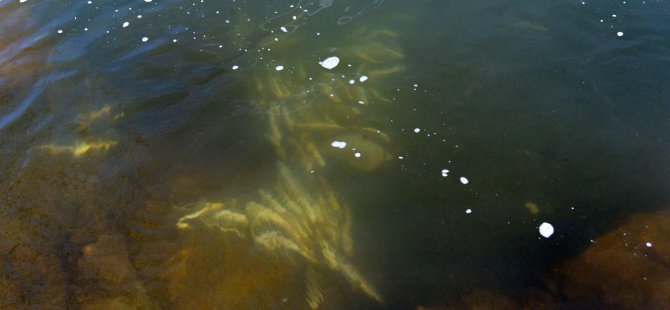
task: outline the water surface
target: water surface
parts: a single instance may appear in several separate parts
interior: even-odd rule
[[[531,1],[239,1],[0,1],[0,230],[2,307],[79,308],[362,308],[467,307],[469,292],[488,291],[510,297],[519,307],[531,292],[540,291],[547,304],[582,305],[551,286],[551,271],[589,248],[599,237],[620,225],[629,215],[665,209],[669,201],[670,99],[666,84],[670,77],[670,20],[666,1],[536,3]],[[249,203],[270,204],[259,190],[265,191],[290,212],[280,214],[289,224],[263,218]],[[214,202],[256,224],[245,225],[207,213],[193,215]],[[262,243],[258,237],[276,228],[300,247]],[[318,63],[331,55],[341,58],[335,70],[324,69]],[[541,236],[537,228],[546,221],[556,229],[549,239]],[[301,195],[291,191],[284,167],[301,187]],[[585,304],[603,307],[595,292]],[[287,206],[309,200],[300,212]],[[306,213],[330,206],[315,219]],[[335,261],[329,259],[324,244],[332,245]],[[332,142],[348,142],[341,150]]]

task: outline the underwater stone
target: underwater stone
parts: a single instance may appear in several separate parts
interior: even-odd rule
[[[670,248],[670,241],[667,237],[670,233],[670,209],[666,208],[653,213],[643,212],[629,216],[621,225],[597,238],[585,251],[556,268],[546,281],[548,287],[552,287],[554,296],[564,296],[573,308],[594,308],[594,304],[601,309],[666,309],[670,302]],[[648,247],[646,242],[653,242],[653,247]]]

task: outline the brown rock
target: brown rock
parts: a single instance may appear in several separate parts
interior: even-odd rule
[[[92,309],[141,309],[149,307],[146,291],[138,278],[134,267],[130,261],[123,237],[119,234],[105,234],[98,237],[96,242],[82,247],[82,255],[77,262],[78,268],[80,293],[77,298],[82,307]],[[107,296],[115,296],[110,298]]]
[[[587,307],[599,307],[623,309],[665,309],[670,307],[670,230],[670,209],[655,213],[633,215],[621,226],[597,239],[585,252],[571,260],[558,269],[550,284],[564,296],[566,296],[571,305]]]

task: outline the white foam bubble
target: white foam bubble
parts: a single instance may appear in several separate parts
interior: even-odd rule
[[[233,65],[232,68],[232,70],[236,70],[240,67],[237,65]]]
[[[646,245],[647,247],[651,247],[654,245],[650,242],[646,242],[645,246]]]
[[[472,212],[472,210],[470,209],[466,209],[465,213],[466,211],[466,214],[471,214]]]
[[[333,141],[331,144],[332,147],[343,149],[346,147],[347,143],[343,141]]]
[[[129,26],[129,22],[124,22],[122,26],[124,28]]]
[[[361,153],[360,152],[356,152],[355,154],[354,152],[354,156],[357,158],[360,158],[361,157]]]
[[[284,68],[285,67],[281,65],[277,65],[279,66],[276,66],[275,70],[278,71],[282,71]]]
[[[447,169],[442,169],[441,174],[443,177],[447,177],[449,172],[449,170]]]
[[[550,223],[544,222],[539,226],[539,232],[543,237],[548,238],[554,233],[554,228]]]
[[[617,36],[620,37],[621,37],[625,34],[622,32],[617,32]]]
[[[368,80],[368,77],[364,75],[360,77],[359,80],[360,82],[364,82]]]
[[[144,37],[140,40],[143,42],[146,42],[150,39],[148,37]]]
[[[331,56],[322,61],[319,62],[320,65],[324,68],[329,69],[329,70],[334,68],[339,64],[340,60],[337,56]]]
[[[465,177],[460,177],[460,182],[463,184],[468,184],[469,182],[469,180]]]
[[[415,128],[414,131],[414,133],[418,133],[422,130],[419,128]]]

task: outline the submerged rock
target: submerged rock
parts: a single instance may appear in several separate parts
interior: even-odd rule
[[[670,209],[655,213],[633,215],[623,225],[597,239],[585,252],[569,261],[559,268],[549,282],[556,290],[569,299],[571,304],[582,307],[597,307],[623,309],[664,309],[670,305],[670,235]]]
[[[83,288],[77,298],[83,309],[133,309],[150,307],[150,303],[145,290],[129,257],[124,237],[117,233],[99,235],[97,241],[84,246],[81,250],[81,255],[77,262],[77,272],[79,276],[76,282]],[[89,283],[95,283],[94,287]]]
[[[667,237],[670,233],[670,208],[658,212],[632,215],[622,225],[594,240],[593,244],[584,252],[560,264],[544,278],[544,285],[529,287],[513,294],[489,288],[476,288],[463,292],[457,298],[441,300],[429,306],[416,306],[416,310],[423,309],[666,309],[670,303],[670,241]]]

